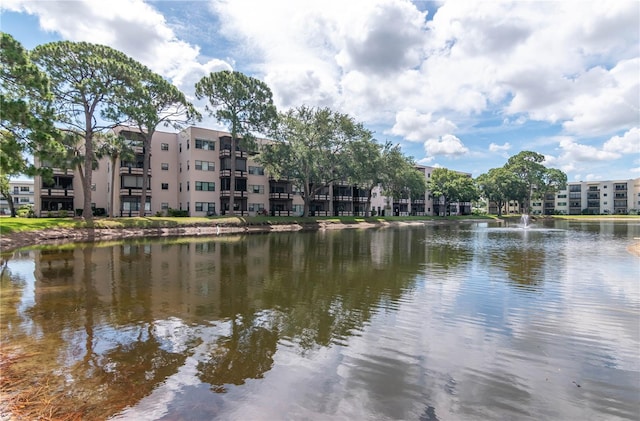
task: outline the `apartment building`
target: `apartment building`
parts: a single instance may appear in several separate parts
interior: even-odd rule
[[[532,201],[532,213],[537,214],[550,214],[559,213],[568,215],[589,214],[626,214],[632,211],[640,210],[640,178],[623,180],[567,182],[567,189],[560,190],[555,193],[546,195],[540,200]]]
[[[231,189],[231,164],[232,152],[236,157],[234,200],[234,214],[244,216],[267,214],[274,216],[296,216],[302,214],[304,203],[299,191],[289,179],[273,179],[253,158],[251,153],[238,145],[233,152],[230,133],[192,126],[178,133],[156,132],[153,136],[146,202],[144,206],[146,215],[167,214],[170,209],[187,211],[190,216],[203,216],[222,215],[229,213]],[[115,216],[136,216],[140,213],[144,149],[139,133],[132,128],[120,127],[114,130],[129,141],[135,157],[127,160],[118,159],[113,166],[109,158],[102,159],[92,178],[92,207],[100,214]],[[53,180],[48,182],[36,176],[35,181],[35,209],[38,216],[68,215],[83,207],[83,194],[80,177],[71,170],[53,168]],[[310,215],[315,216],[365,216],[370,191],[339,181],[322,188],[310,201]],[[374,188],[371,195],[371,208],[377,215],[445,215],[444,203],[431,197],[428,191],[413,200],[408,197],[397,199],[384,196],[380,188]],[[447,214],[471,213],[471,203],[451,203]],[[429,180],[434,167],[416,166]],[[42,165],[52,166],[44,161]]]
[[[35,195],[34,186],[34,180],[14,180],[9,182],[9,190],[13,200],[14,207],[16,211],[23,205],[34,206]],[[6,199],[0,197],[0,215],[10,215],[10,211],[9,204]]]

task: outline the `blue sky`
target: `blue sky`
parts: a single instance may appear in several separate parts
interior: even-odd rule
[[[124,0],[98,1],[35,1],[3,0],[0,26],[29,49],[46,42],[61,40],[97,42],[119,49],[159,72],[193,99],[193,84],[209,72],[227,69],[238,70],[267,82],[273,92],[277,107],[282,110],[302,105],[325,106],[351,115],[375,133],[377,139],[401,144],[404,152],[423,165],[440,166],[472,173],[474,177],[505,163],[508,157],[528,149],[546,155],[546,166],[565,170],[570,181],[640,178],[640,2],[634,0],[592,1],[492,1],[323,0],[254,0],[158,1]],[[199,125],[225,129],[208,118]]]

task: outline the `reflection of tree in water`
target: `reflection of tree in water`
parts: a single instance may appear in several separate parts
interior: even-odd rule
[[[514,247],[503,251],[503,255],[495,258],[500,261],[500,266],[505,269],[511,281],[515,284],[521,286],[538,286],[544,277],[543,270],[546,254],[544,248],[530,245],[523,245],[519,247]]]
[[[206,361],[198,363],[197,368],[200,380],[211,385],[214,392],[225,392],[225,384],[241,385],[248,379],[255,379],[262,378],[264,373],[271,369],[273,362],[273,356],[276,350],[278,339],[278,333],[275,329],[258,325],[255,320],[240,318],[232,322],[231,335],[219,338]]]
[[[89,401],[93,403],[92,415],[102,417],[111,415],[127,406],[135,403],[148,394],[159,384],[177,371],[179,367],[183,365],[188,355],[186,352],[169,352],[163,348],[163,344],[154,333],[154,328],[152,324],[140,327],[137,338],[132,342],[120,343],[106,352],[95,355],[90,360],[83,360],[70,370],[74,374],[75,380],[70,386],[69,391],[74,395]]]
[[[183,365],[187,355],[183,352],[168,352],[168,344],[164,344],[155,333],[148,287],[144,284],[149,282],[149,261],[138,253],[130,259],[140,265],[123,267],[125,271],[132,271],[134,277],[121,277],[117,294],[111,303],[102,302],[96,289],[96,271],[105,256],[96,254],[99,249],[87,245],[81,248],[61,250],[43,250],[36,259],[36,272],[46,272],[46,277],[36,280],[35,304],[24,311],[33,322],[35,329],[25,325],[20,346],[32,355],[18,368],[35,384],[46,384],[45,397],[56,404],[57,414],[80,414],[88,419],[105,419],[125,407],[135,403]],[[140,329],[132,341],[112,324],[131,324],[132,316],[137,320],[135,329]],[[111,330],[114,336],[106,339],[102,335]],[[105,349],[105,344],[117,339],[117,343]],[[110,269],[113,276],[113,258],[110,259]],[[101,344],[101,349],[95,350],[97,341]],[[132,308],[136,309],[135,316],[129,312]],[[13,335],[12,340],[18,339],[19,335]],[[7,304],[3,302],[3,312]]]

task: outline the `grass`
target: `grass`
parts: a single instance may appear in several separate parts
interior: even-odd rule
[[[301,217],[297,216],[287,217],[253,216],[254,217],[221,216],[217,217],[135,217],[109,218],[94,218],[94,227],[108,229],[137,228],[157,228],[197,226],[216,224],[236,226],[251,225],[315,224],[321,222],[351,224],[367,222],[371,223],[399,221],[452,220],[479,219],[477,218],[493,219],[493,216],[449,216],[445,218],[432,216],[397,216],[356,217],[352,216],[330,217]],[[80,219],[66,218],[16,218],[2,217],[0,221],[0,235],[5,235],[21,232],[39,230],[83,228],[87,226],[86,222]]]

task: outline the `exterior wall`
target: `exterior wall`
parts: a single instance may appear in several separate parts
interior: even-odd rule
[[[34,181],[32,180],[18,180],[14,181],[10,181],[9,184],[10,190],[16,211],[23,205],[33,206],[35,198]],[[0,215],[10,215],[9,204],[5,199],[0,199]]]

